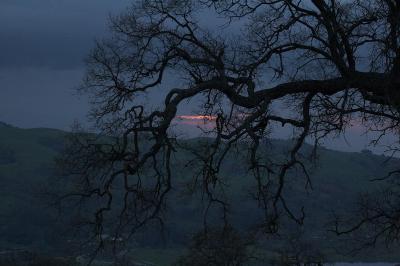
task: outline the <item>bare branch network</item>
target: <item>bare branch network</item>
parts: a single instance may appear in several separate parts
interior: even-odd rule
[[[193,170],[193,182],[204,194],[208,208],[220,208],[224,214],[222,219],[227,220],[231,206],[224,196],[224,186],[228,179],[219,175],[221,164],[232,149],[246,149],[247,156],[243,163],[254,176],[256,187],[254,196],[264,213],[263,230],[275,232],[281,216],[286,216],[301,224],[304,218],[303,210],[292,210],[285,200],[285,181],[290,171],[301,171],[306,185],[311,185],[305,162],[308,156],[301,151],[306,140],[314,140],[316,146],[327,137],[344,132],[357,118],[367,130],[378,131],[381,135],[398,133],[399,125],[400,83],[400,0],[347,0],[294,0],[176,1],[140,0],[120,15],[111,19],[112,38],[97,43],[87,61],[87,73],[83,88],[92,98],[94,108],[92,114],[97,126],[104,134],[100,138],[77,136],[64,160],[74,173],[80,176],[82,182],[77,193],[85,198],[97,198],[102,205],[96,211],[94,223],[100,236],[107,217],[113,216],[118,222],[113,224],[118,235],[127,229],[132,233],[151,220],[162,220],[168,194],[174,187],[173,156],[180,145],[171,128],[181,105],[191,98],[201,99],[201,115],[215,117],[215,127],[208,133],[213,137],[211,142],[195,152],[198,171]],[[265,150],[261,149],[262,143],[277,125],[293,128],[293,145],[287,155],[267,159]],[[146,106],[141,99],[147,94],[165,95],[163,104],[157,107]],[[204,14],[214,14],[225,28],[206,28]],[[176,87],[169,87],[167,79],[176,79]],[[123,207],[116,212],[113,206],[117,200]]]

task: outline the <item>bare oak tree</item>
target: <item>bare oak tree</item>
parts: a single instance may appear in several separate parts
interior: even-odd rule
[[[264,230],[274,232],[283,214],[301,225],[305,212],[290,207],[285,198],[285,181],[290,171],[299,170],[306,186],[311,184],[305,163],[309,156],[301,151],[306,140],[313,141],[316,147],[325,139],[344,132],[355,121],[361,122],[366,131],[376,131],[382,136],[386,134],[398,134],[399,125],[400,85],[400,1],[396,0],[310,0],[255,0],[215,1],[138,0],[122,14],[111,19],[112,36],[96,45],[87,60],[87,73],[82,90],[90,94],[94,108],[92,114],[102,138],[91,135],[76,137],[63,161],[82,179],[76,195],[98,201],[94,220],[99,236],[105,222],[115,225],[116,234],[127,229],[132,232],[152,220],[162,221],[167,196],[173,188],[174,179],[173,160],[179,141],[174,134],[172,126],[181,106],[193,97],[200,105],[199,114],[214,118],[215,126],[208,131],[213,140],[197,154],[201,167],[196,185],[202,190],[210,206],[219,206],[226,214],[232,207],[221,195],[226,180],[219,173],[221,165],[229,152],[243,142],[248,149],[245,163],[254,177],[256,188],[254,196],[264,213]],[[280,125],[293,130],[293,143],[287,155],[268,159],[260,148],[264,139]],[[158,106],[146,105],[143,100],[144,95],[163,96],[163,103]],[[217,18],[220,28],[207,27],[204,16]],[[113,206],[116,202],[123,206],[116,214]],[[117,223],[105,220],[112,213]],[[173,85],[167,80],[175,79]]]

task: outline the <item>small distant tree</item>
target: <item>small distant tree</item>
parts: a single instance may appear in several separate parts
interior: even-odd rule
[[[246,265],[254,259],[251,255],[252,242],[248,239],[244,238],[236,231],[231,227],[222,228],[209,228],[196,234],[193,238],[187,255],[183,256],[178,262],[177,265],[182,266],[233,266]]]
[[[290,266],[295,266],[299,265],[310,266],[319,266],[324,264],[326,258],[321,249],[321,243],[313,242],[306,238],[304,233],[297,231],[296,233],[292,233],[291,235],[286,237],[280,247],[275,250],[277,256],[271,260],[271,265]]]

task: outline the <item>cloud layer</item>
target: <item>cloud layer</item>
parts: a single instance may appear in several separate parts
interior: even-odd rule
[[[82,0],[2,0],[0,4],[0,35],[3,39],[0,43],[0,68],[19,67],[40,67],[63,68],[72,68],[82,65],[83,59],[93,45],[94,39],[105,35],[107,28],[107,19],[109,14],[116,13],[130,2],[126,0]]]

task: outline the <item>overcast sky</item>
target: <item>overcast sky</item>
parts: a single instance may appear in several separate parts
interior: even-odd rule
[[[130,3],[126,0],[0,0],[0,120],[21,127],[53,127],[65,129],[69,127],[75,119],[84,121],[88,108],[87,101],[74,95],[74,88],[79,85],[84,71],[83,60],[93,45],[94,39],[107,35],[108,15],[117,13]]]
[[[64,129],[68,129],[75,120],[85,122],[88,109],[87,99],[75,95],[74,88],[79,85],[84,71],[83,60],[93,46],[94,39],[104,37],[107,33],[108,18],[110,14],[116,14],[129,5],[130,0],[0,0],[0,120],[23,128],[40,127],[48,127]],[[362,130],[356,126],[350,130],[347,135],[348,145],[344,139],[328,141],[327,146],[343,150],[358,151],[366,146],[369,136],[361,136]],[[189,132],[193,132],[193,126],[188,125]],[[205,20],[212,23],[214,18]]]

